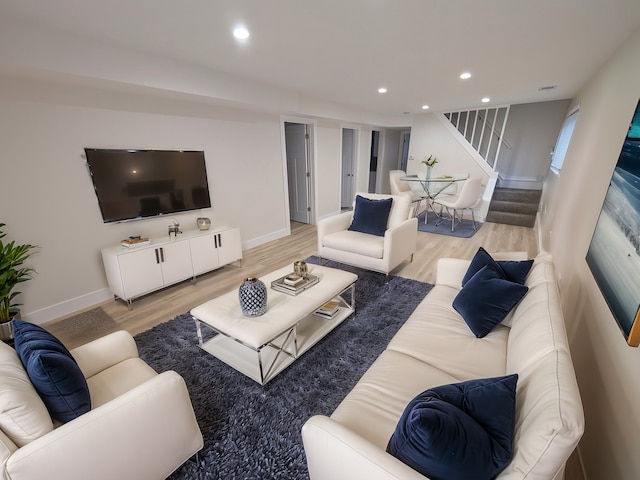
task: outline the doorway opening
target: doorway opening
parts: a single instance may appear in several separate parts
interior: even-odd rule
[[[287,164],[287,174],[290,220],[308,224],[312,222],[312,181],[310,125],[301,123],[285,122],[284,126],[285,138],[285,153]]]
[[[357,135],[355,129],[347,128],[342,128],[342,154],[341,187],[341,210],[343,211],[352,209],[355,192],[355,172],[357,153]]]
[[[376,130],[372,131],[371,149],[370,158],[369,172],[369,176],[368,193],[375,193],[376,191],[377,174],[378,166],[378,156],[380,132]]]

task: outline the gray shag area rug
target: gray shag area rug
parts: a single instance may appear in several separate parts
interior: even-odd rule
[[[465,212],[466,216],[461,223],[456,222],[455,231],[451,231],[451,220],[445,220],[436,227],[435,223],[438,219],[434,213],[429,210],[426,225],[424,219],[424,212],[418,216],[418,231],[462,238],[471,238],[484,223],[476,221],[476,229],[474,230],[472,221],[469,212]]]
[[[272,480],[309,479],[301,434],[302,424],[314,414],[330,415],[386,346],[393,336],[433,286],[429,284],[394,276],[386,284],[384,275],[325,260],[324,265],[351,271],[359,276],[356,286],[356,312],[294,363],[263,387],[202,350],[198,346],[194,320],[189,314],[183,314],[135,337],[141,357],[158,371],[175,370],[185,379],[204,439],[204,447],[196,460],[188,461],[172,475],[170,479]],[[311,257],[306,262],[318,263],[317,258]]]

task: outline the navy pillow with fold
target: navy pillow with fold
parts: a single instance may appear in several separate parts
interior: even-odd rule
[[[417,471],[433,480],[494,479],[512,459],[515,417],[517,373],[506,376],[472,380],[454,384],[439,386],[425,391],[415,397],[405,409],[387,446],[387,451]]]
[[[91,401],[88,386],[85,378],[77,363],[68,350],[56,337],[37,325],[24,321],[14,320],[14,346],[33,385],[40,396],[52,417],[60,422],[65,423],[91,410]]]
[[[357,195],[353,218],[348,230],[380,236],[384,236],[387,229],[388,220],[393,200],[392,198],[378,200],[370,199]]]
[[[528,273],[533,263],[533,260],[515,261],[495,261],[491,255],[482,247],[480,247],[471,262],[468,269],[463,278],[462,283],[463,287],[483,266],[488,265],[492,267],[502,278],[524,285]]]
[[[456,296],[453,302],[453,307],[463,318],[476,337],[481,338],[485,336],[499,323],[503,320],[506,316],[524,296],[528,292],[528,287],[505,279],[490,265],[485,265],[469,280]]]

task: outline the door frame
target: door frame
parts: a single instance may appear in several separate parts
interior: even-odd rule
[[[284,207],[286,214],[286,229],[289,235],[291,232],[290,224],[291,220],[291,214],[289,206],[289,194],[288,171],[286,148],[286,144],[285,123],[294,123],[307,125],[309,140],[307,147],[307,161],[310,174],[308,185],[308,207],[310,208],[309,217],[309,224],[316,224],[317,215],[316,208],[317,203],[316,194],[316,165],[315,161],[316,157],[315,146],[315,134],[316,120],[308,118],[282,115],[280,117],[281,143],[283,180],[284,198]]]
[[[339,176],[340,174],[340,198],[339,200],[340,208],[342,208],[342,187],[344,160],[342,156],[343,142],[343,130],[348,129],[354,131],[353,146],[353,166],[352,187],[353,198],[352,198],[350,203],[355,199],[355,195],[357,191],[357,181],[359,158],[360,144],[359,146],[361,130],[359,125],[347,124],[340,124],[340,149],[341,155]]]

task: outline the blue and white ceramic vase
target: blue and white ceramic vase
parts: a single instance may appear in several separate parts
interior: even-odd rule
[[[259,316],[265,313],[267,305],[267,288],[263,282],[256,278],[246,278],[238,289],[239,301],[243,314],[247,316]]]

